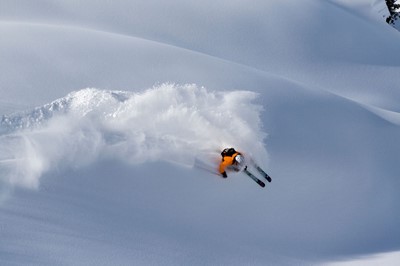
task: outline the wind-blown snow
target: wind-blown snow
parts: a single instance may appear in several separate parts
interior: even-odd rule
[[[3,133],[0,137],[1,146],[7,148],[2,150],[0,164],[3,179],[10,183],[33,187],[38,187],[40,177],[45,171],[61,167],[74,168],[101,159],[111,158],[133,163],[143,163],[149,161],[168,161],[193,167],[196,157],[205,160],[211,160],[210,165],[216,164],[208,154],[217,154],[223,147],[234,146],[243,151],[261,158],[266,158],[266,152],[263,145],[265,134],[262,130],[260,120],[261,106],[254,104],[257,93],[246,91],[209,92],[206,88],[200,88],[195,85],[183,85],[164,84],[140,93],[86,89],[70,93],[65,97],[35,109],[31,112],[7,116],[3,116],[1,123]]]

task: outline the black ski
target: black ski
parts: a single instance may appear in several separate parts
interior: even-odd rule
[[[243,171],[244,173],[252,179],[259,185],[262,187],[265,187],[265,183],[263,182],[255,176],[250,172],[247,170],[247,166],[246,166]]]
[[[259,173],[265,177],[265,180],[266,178],[268,182],[271,182],[272,180],[270,176],[261,168],[256,164],[254,164],[255,167]]]

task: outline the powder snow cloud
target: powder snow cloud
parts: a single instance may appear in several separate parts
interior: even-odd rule
[[[200,156],[204,160],[214,160],[212,154],[217,155],[216,151],[226,146],[234,146],[252,155],[266,157],[267,153],[263,143],[266,134],[262,131],[260,117],[262,107],[254,103],[257,94],[250,91],[237,91],[215,92],[193,84],[189,85],[162,84],[139,93],[120,91],[112,91],[90,88],[70,93],[65,97],[28,112],[2,117],[0,143],[3,148],[0,154],[0,169],[3,181],[11,184],[34,188],[38,186],[40,177],[45,172],[66,167],[75,168],[90,164],[97,160],[118,159],[132,164],[161,160],[193,167],[195,159]]]

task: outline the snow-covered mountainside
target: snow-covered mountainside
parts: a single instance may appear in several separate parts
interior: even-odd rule
[[[180,1],[56,1],[0,0],[0,237],[0,265],[7,265],[277,265],[325,264],[345,260],[358,264],[362,258],[390,252],[385,264],[397,264],[400,247],[399,175],[400,151],[400,74],[400,34],[381,19],[379,0]],[[263,189],[242,173],[231,173],[223,180],[216,172],[220,158],[219,151],[228,146],[233,146],[258,162],[274,179]]]

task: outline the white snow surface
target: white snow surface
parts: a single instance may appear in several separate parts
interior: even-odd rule
[[[400,248],[400,192],[400,106],[400,33],[384,22],[381,3],[375,0],[186,1],[100,1],[0,0],[0,265],[267,265],[374,264],[397,265]],[[230,173],[226,180],[216,175],[220,149],[233,146],[258,162],[274,179],[263,189],[242,173]]]

